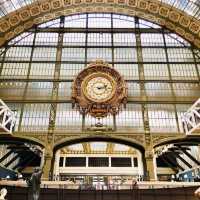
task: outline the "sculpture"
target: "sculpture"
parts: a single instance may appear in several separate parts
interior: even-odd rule
[[[197,198],[200,199],[200,188],[198,188],[194,193]]]
[[[42,170],[39,168],[35,168],[35,169],[30,179],[29,181],[28,179],[28,185],[32,187],[32,199],[35,200],[39,200],[40,190],[41,178],[42,174]]]
[[[7,190],[8,189],[4,188],[0,190],[0,200],[5,200],[5,196],[7,195]]]

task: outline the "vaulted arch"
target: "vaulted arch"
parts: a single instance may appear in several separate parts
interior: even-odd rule
[[[168,138],[160,140],[159,142],[154,145],[154,147],[157,147],[170,144],[188,145],[195,145],[193,144],[197,145],[200,144],[200,137],[197,135],[193,135],[195,136],[186,137],[182,136],[184,137],[174,137],[173,139]]]
[[[95,136],[84,137],[80,137],[71,139],[64,139],[58,142],[54,145],[54,152],[55,152],[65,146],[66,146],[79,143],[86,142],[94,142],[98,141],[105,142],[110,142],[122,144],[127,145],[133,147],[137,149],[142,153],[144,153],[144,148],[145,150],[144,144],[138,142],[138,141],[132,139],[130,140],[126,140],[128,139],[114,136],[111,137],[109,136],[96,135],[98,136],[93,135]]]
[[[23,137],[17,136],[19,137],[13,136],[12,136],[5,134],[1,134],[0,137],[0,144],[19,144],[28,143],[32,144],[37,145],[43,148],[46,145],[38,139],[24,136]]]
[[[5,16],[0,19],[0,46],[4,45],[5,43],[21,33],[35,25],[40,24],[59,17],[59,16],[66,15],[64,16],[80,13],[102,12],[107,13],[114,13],[123,14],[131,16],[137,16],[156,23],[169,29],[173,31],[192,43],[195,47],[200,47],[200,22],[195,18],[172,6],[163,3],[157,0],[152,1],[140,0],[44,0],[39,2],[35,2],[27,6],[17,10]]]

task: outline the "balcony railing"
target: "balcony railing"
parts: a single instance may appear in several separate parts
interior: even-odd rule
[[[9,109],[7,105],[0,99],[0,132],[5,132],[12,133],[14,129],[15,123],[16,122],[15,113]]]
[[[187,135],[199,133],[200,135],[200,98],[193,104],[195,105],[191,105],[193,106],[189,108],[187,112],[183,114],[182,118],[182,122],[183,124],[184,130],[186,134]]]

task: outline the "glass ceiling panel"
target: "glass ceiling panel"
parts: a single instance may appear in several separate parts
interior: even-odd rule
[[[113,145],[113,152],[128,152],[130,148],[129,146],[121,144],[116,143],[100,142],[89,142],[84,144],[90,145],[89,146],[92,152],[98,152],[96,151],[106,152],[108,147],[108,145]],[[83,143],[78,143],[80,144],[76,144],[68,146],[67,149],[71,151],[78,151],[82,152],[84,150],[83,147]]]
[[[125,145],[119,144],[115,144],[114,147],[114,151],[122,151],[125,152],[123,151],[128,151],[130,147]]]
[[[83,151],[83,147],[81,143],[77,144],[76,144],[68,146],[68,149],[74,151]]]
[[[199,19],[200,17],[200,1],[198,0],[158,0],[161,2],[168,4],[177,8]],[[4,16],[9,13],[24,6],[26,6],[34,2],[37,2],[41,0],[0,0],[0,16]],[[104,15],[103,17],[105,17]]]
[[[91,150],[94,151],[106,151],[107,143],[105,142],[92,142],[90,143],[91,147]]]

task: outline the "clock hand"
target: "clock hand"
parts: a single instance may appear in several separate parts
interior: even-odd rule
[[[97,89],[102,89],[106,88],[108,86],[105,87],[105,85],[101,87],[97,87]]]

